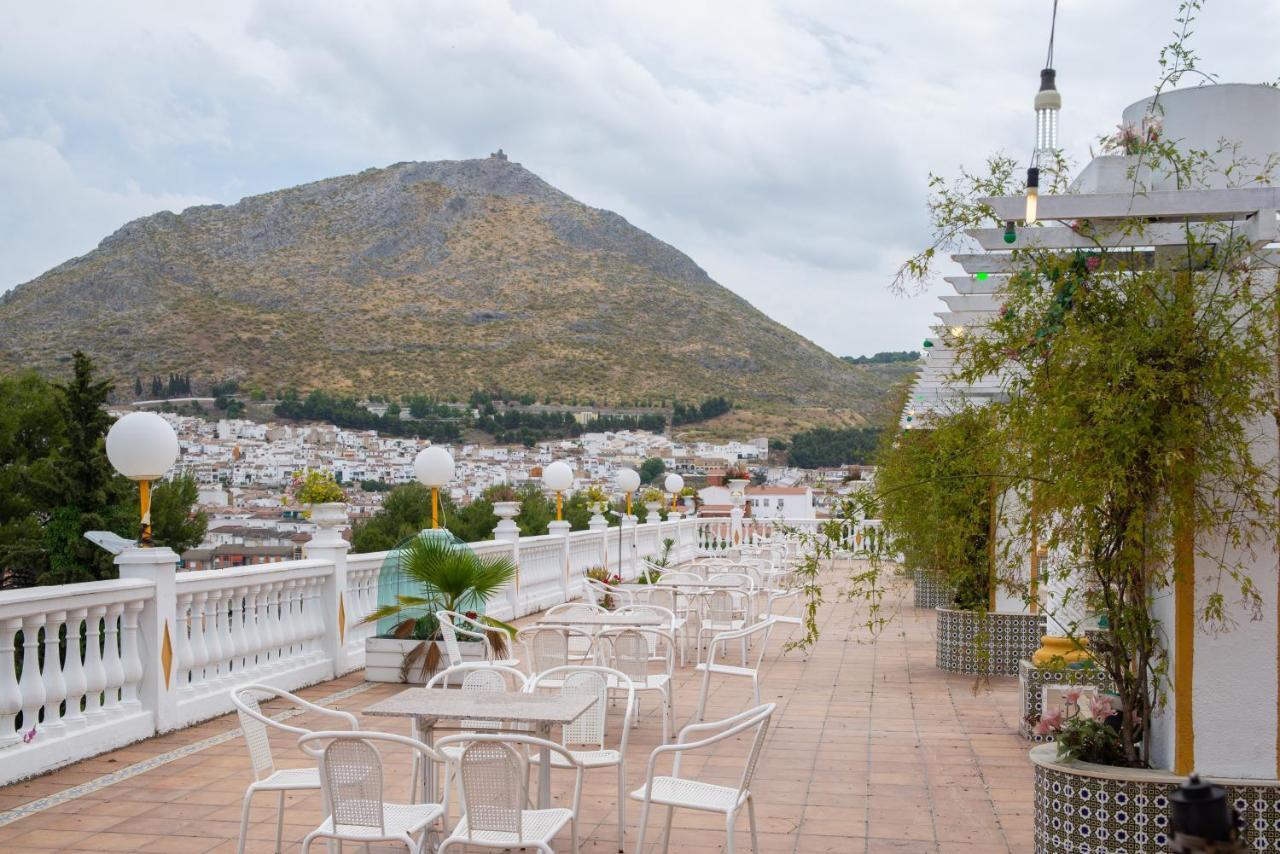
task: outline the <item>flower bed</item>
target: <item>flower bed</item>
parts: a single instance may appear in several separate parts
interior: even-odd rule
[[[937,607],[936,664],[940,669],[951,672],[1006,676],[1018,676],[1020,663],[1038,649],[1046,628],[1044,615],[1018,614],[991,612],[983,614],[977,612]]]
[[[931,574],[920,570],[915,570],[913,574],[914,586],[914,605],[918,608],[930,609],[949,606],[953,603],[954,592],[950,587],[942,583]]]
[[[1161,854],[1168,850],[1169,794],[1180,785],[1183,779],[1167,772],[1107,766],[1057,760],[1056,745],[1047,744],[1031,749],[1030,757],[1034,767],[1034,853],[1039,854]],[[1239,812],[1247,850],[1274,850],[1280,847],[1280,781],[1214,779],[1214,783],[1225,788],[1234,808]]]

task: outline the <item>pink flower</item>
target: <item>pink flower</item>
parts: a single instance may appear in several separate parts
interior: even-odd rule
[[[1101,263],[1101,258],[1097,255],[1088,255],[1085,260],[1085,265],[1088,271],[1094,271],[1098,269]]]
[[[1073,705],[1077,705],[1082,694],[1082,690],[1079,688],[1070,688],[1064,692],[1063,697],[1066,703]]]
[[[36,727],[33,726],[31,730],[24,733],[23,738],[23,742],[28,744],[32,742],[35,738],[37,733]]]
[[[1098,696],[1092,701],[1090,713],[1095,721],[1104,721],[1112,715],[1114,711],[1111,698],[1106,696]]]
[[[1065,716],[1061,709],[1054,709],[1043,714],[1033,730],[1034,734],[1042,736],[1047,735],[1060,730]]]

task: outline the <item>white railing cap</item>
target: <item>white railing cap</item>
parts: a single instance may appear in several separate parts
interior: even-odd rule
[[[154,582],[146,579],[113,579],[101,581],[25,588],[0,592],[0,619],[13,619],[29,615],[149,599],[154,595]]]

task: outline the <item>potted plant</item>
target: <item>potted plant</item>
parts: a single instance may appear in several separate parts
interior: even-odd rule
[[[341,529],[347,522],[346,495],[332,473],[318,470],[309,470],[295,473],[290,489],[292,500],[307,507],[305,514],[319,529],[311,542],[315,544],[333,543],[341,539]]]
[[[474,630],[483,631],[495,658],[504,657],[515,627],[481,613],[486,604],[514,579],[518,568],[508,556],[478,556],[469,546],[444,530],[429,530],[409,538],[390,555],[379,583],[379,607],[360,621],[378,624],[378,635],[368,639],[366,649],[366,678],[372,681],[393,681],[379,678],[389,671],[398,675],[397,681],[424,682],[439,669],[445,653],[436,613],[443,610],[464,614]],[[464,658],[484,658],[484,642],[468,643],[459,638]]]
[[[609,502],[609,496],[605,489],[597,484],[593,484],[586,489],[585,498],[594,517],[602,516]]]
[[[484,498],[491,502],[494,513],[499,519],[498,530],[506,530],[505,522],[511,522],[518,515],[521,506],[518,498],[518,494],[514,488],[505,484],[499,484],[487,489],[484,494]]]
[[[686,516],[694,516],[697,512],[697,491],[691,486],[685,486],[680,492],[685,510]]]
[[[725,475],[726,484],[730,491],[731,495],[739,495],[744,494],[746,488],[750,482],[750,475],[745,466],[738,464],[734,464],[729,467]]]
[[[611,573],[603,567],[597,566],[589,568],[586,572],[586,577],[603,583],[613,588],[622,584],[621,576],[616,574]],[[607,610],[613,610],[615,603],[613,596],[610,594],[605,594],[599,604]]]
[[[657,521],[658,517],[663,507],[663,493],[657,488],[650,487],[644,490],[641,495],[641,500],[647,511],[649,521]]]

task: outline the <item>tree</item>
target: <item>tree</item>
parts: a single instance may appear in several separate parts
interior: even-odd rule
[[[140,377],[135,376],[134,389],[135,394],[135,398],[140,399],[143,393],[143,388]]]
[[[430,526],[430,490],[418,482],[395,487],[389,492],[380,510],[368,519],[354,525],[352,536],[352,551],[356,553],[383,551],[390,549],[409,536]]]
[[[207,529],[207,515],[202,511],[193,513],[192,509],[199,499],[198,487],[194,477],[188,473],[160,484],[153,490],[151,507],[153,540],[156,546],[166,546],[179,553],[196,546],[203,540]]]
[[[665,464],[660,458],[647,458],[641,465],[639,471],[640,476],[643,483],[654,483],[665,471]]]

